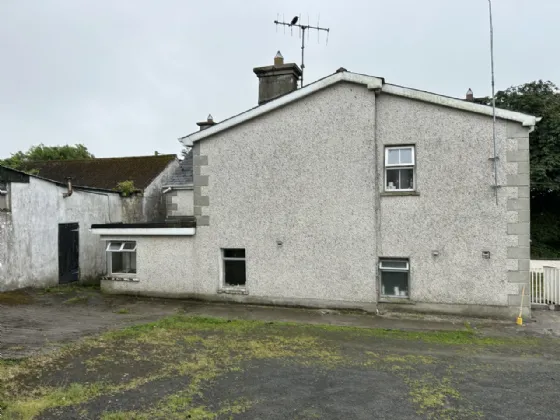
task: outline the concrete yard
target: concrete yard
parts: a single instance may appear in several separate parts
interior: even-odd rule
[[[67,287],[35,292],[0,293],[0,419],[9,419],[321,419],[556,419],[560,410],[557,385],[560,380],[560,340],[554,336],[554,328],[541,329],[538,321],[519,328],[509,323],[473,319],[385,315],[380,317],[355,313],[142,299],[101,295],[98,290]],[[546,314],[546,327],[554,326],[554,316]]]

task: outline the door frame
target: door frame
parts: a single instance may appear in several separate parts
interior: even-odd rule
[[[79,245],[79,223],[58,223],[58,250],[59,284],[68,284],[78,281],[80,276]]]

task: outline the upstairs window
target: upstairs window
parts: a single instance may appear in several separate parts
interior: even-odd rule
[[[108,254],[109,275],[123,275],[136,274],[137,270],[136,263],[136,242],[132,241],[109,241],[106,250]]]
[[[414,146],[400,146],[396,147],[385,147],[385,191],[415,191],[415,150]]]

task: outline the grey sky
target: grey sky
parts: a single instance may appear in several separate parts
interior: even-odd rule
[[[448,95],[462,97],[470,86],[479,97],[490,93],[487,0],[368,0],[264,1],[120,0],[1,0],[0,8],[0,158],[42,142],[48,145],[83,143],[98,157],[180,152],[178,138],[197,129],[196,123],[211,113],[219,121],[255,105],[257,100],[257,78],[252,72],[253,67],[271,64],[277,50],[281,50],[287,62],[300,62],[300,42],[295,31],[292,37],[272,24],[278,13],[289,21],[297,13],[314,25],[320,12],[320,24],[331,28],[328,46],[312,32],[306,53],[306,82],[311,82],[343,66],[349,70],[384,77],[388,82]],[[560,57],[555,46],[560,38],[560,0],[494,0],[496,80],[497,90],[541,78],[560,83]]]

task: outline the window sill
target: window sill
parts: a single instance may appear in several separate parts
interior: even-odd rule
[[[378,303],[389,303],[408,304],[413,304],[409,297],[394,297],[384,296],[379,298]]]
[[[238,287],[223,287],[225,288],[220,288],[218,291],[219,294],[232,294],[243,295],[247,295],[249,294],[247,289]]]
[[[395,192],[390,191],[386,191],[379,194],[383,197],[392,196],[420,196],[420,193],[416,191],[393,191]]]
[[[102,280],[118,281],[133,282],[139,282],[139,279],[134,277],[128,277],[122,276],[112,275],[110,276],[106,276],[102,277]]]

